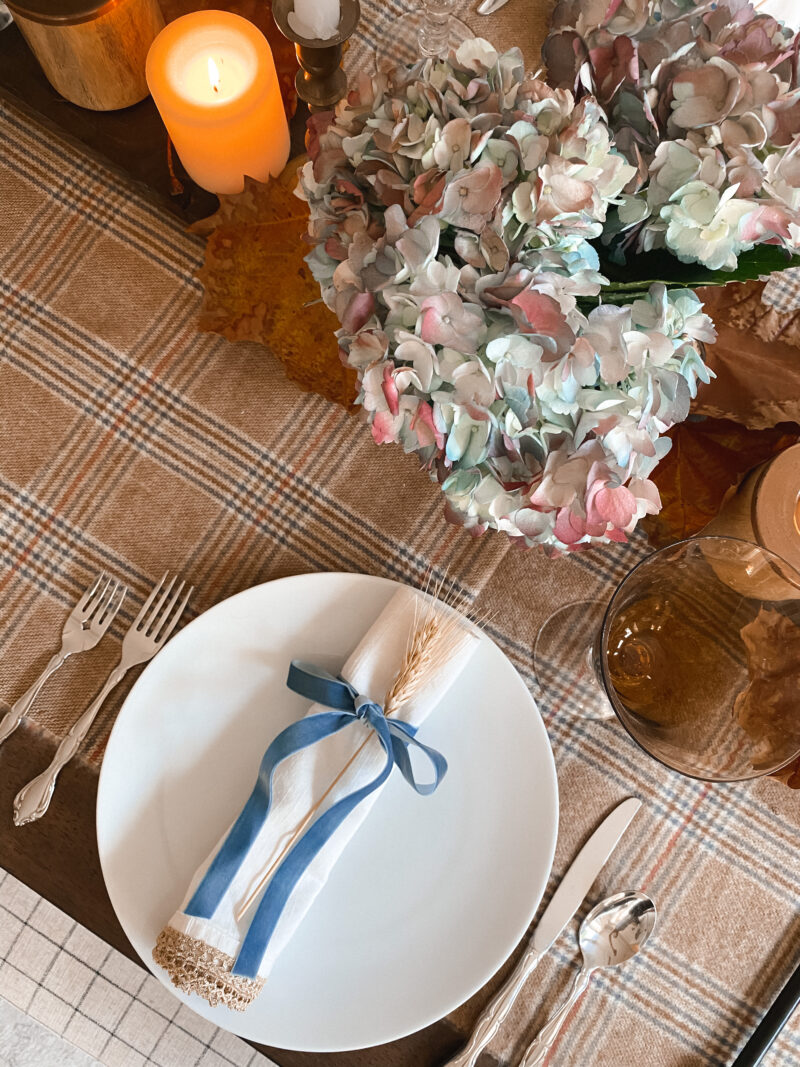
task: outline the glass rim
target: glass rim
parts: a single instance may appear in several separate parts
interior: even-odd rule
[[[718,777],[689,772],[674,766],[649,750],[632,731],[618,710],[615,691],[608,678],[606,636],[612,610],[618,595],[631,577],[645,564],[666,552],[698,542],[722,541],[746,545],[759,550],[770,560],[776,560],[797,579],[797,587],[800,592],[800,573],[781,556],[759,544],[742,538],[719,534],[699,534],[691,537],[687,537],[657,549],[639,560],[623,577],[617,585],[604,611],[598,636],[600,643],[600,681],[613,711],[617,721],[641,751],[670,771],[693,780],[717,784],[732,784],[751,781],[777,774],[800,758],[800,748],[778,766],[766,771],[759,771],[746,776],[731,778]]]

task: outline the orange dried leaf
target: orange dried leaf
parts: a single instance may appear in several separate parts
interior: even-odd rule
[[[800,312],[780,313],[762,301],[764,282],[750,282],[745,284],[731,284],[713,289],[700,289],[698,293],[717,328],[717,342],[706,347],[706,360],[716,375],[709,383],[700,385],[693,409],[695,413],[736,421],[756,429],[770,428],[782,422],[800,420]]]
[[[352,407],[357,390],[355,373],[341,364],[335,332],[340,325],[335,315],[322,303],[318,286],[304,260],[309,247],[304,241],[308,220],[307,206],[293,195],[300,160],[291,161],[279,179],[263,184],[247,177],[242,194],[220,196],[220,208],[214,215],[193,225],[192,230],[207,237],[204,265],[198,273],[205,291],[199,322],[200,330],[218,333],[233,341],[258,341],[267,346],[284,365],[288,377],[303,388],[314,391],[346,407]]]
[[[718,514],[726,492],[741,483],[748,471],[799,440],[800,434],[789,424],[770,429],[752,430],[732,421],[721,419],[707,419],[702,421],[687,421],[673,428],[668,435],[673,441],[671,452],[658,464],[652,476],[660,491],[663,507],[658,515],[646,517],[642,523],[649,540],[658,547],[695,534]]]
[[[736,699],[735,713],[743,729],[757,742],[783,734],[793,752],[800,748],[800,717],[797,711],[797,695],[800,684],[800,629],[790,617],[776,610],[762,607],[755,619],[742,629],[741,634],[746,650],[750,680],[748,686]],[[800,759],[773,775],[794,789],[800,788]],[[765,745],[764,758],[769,762],[770,746]]]

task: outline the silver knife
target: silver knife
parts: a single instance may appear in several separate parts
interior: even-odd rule
[[[533,934],[530,943],[512,974],[480,1016],[468,1043],[457,1055],[448,1061],[445,1067],[473,1067],[482,1051],[495,1036],[522,988],[544,955],[576,912],[605,863],[641,806],[641,800],[631,797],[622,802],[607,816],[582,847],[556,889]]]
[[[481,15],[488,15],[493,13],[503,7],[509,0],[483,0],[477,7],[477,13]]]

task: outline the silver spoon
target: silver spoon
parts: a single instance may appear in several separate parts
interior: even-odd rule
[[[618,966],[632,958],[643,946],[654,928],[656,920],[656,909],[652,900],[643,893],[628,891],[606,898],[588,913],[579,930],[579,944],[583,959],[583,965],[574,982],[567,1000],[550,1018],[527,1049],[518,1067],[540,1067],[545,1061],[565,1020],[577,1000],[586,989],[593,971],[600,968]]]

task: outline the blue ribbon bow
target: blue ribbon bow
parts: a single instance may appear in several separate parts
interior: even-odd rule
[[[445,757],[415,739],[416,728],[401,720],[385,717],[382,706],[361,695],[347,682],[309,664],[292,661],[286,686],[313,702],[335,710],[307,716],[289,725],[271,742],[262,760],[255,788],[186,907],[184,914],[210,920],[267,819],[272,801],[272,778],[278,765],[293,754],[358,721],[366,723],[377,735],[387,759],[380,773],[367,784],[338,800],[317,817],[279,864],[258,905],[232,969],[232,974],[255,979],[268,945],[287,900],[308,866],[348,815],[387,780],[395,763],[411,786],[421,795],[432,794],[448,770]],[[413,744],[429,758],[435,775],[432,782],[420,785],[415,778],[408,750]]]

